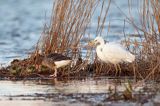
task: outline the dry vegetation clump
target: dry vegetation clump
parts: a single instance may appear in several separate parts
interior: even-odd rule
[[[34,53],[35,58],[37,58],[37,54],[40,50],[43,55],[46,55],[52,53],[58,53],[71,57],[73,61],[71,67],[60,69],[62,71],[57,71],[59,72],[59,76],[63,76],[73,74],[73,75],[78,72],[84,70],[85,68],[88,64],[88,55],[90,54],[89,50],[86,54],[86,56],[82,57],[81,58],[82,53],[81,49],[82,47],[81,40],[85,34],[87,27],[90,22],[92,16],[96,7],[99,3],[101,1],[97,0],[55,0],[53,7],[51,20],[50,25],[45,27],[44,32],[42,35],[43,41],[38,42],[38,47],[35,54]]]
[[[151,79],[158,80],[158,78],[160,75],[160,44],[159,39],[160,41],[160,34],[159,36],[160,30],[160,17],[159,19],[160,13],[160,2],[157,0],[144,0],[141,5],[141,10],[139,10],[140,17],[139,18],[140,25],[137,25],[133,19],[131,18],[130,17],[129,21],[133,26],[139,35],[140,36],[138,36],[140,40],[136,40],[132,41],[131,40],[127,40],[129,43],[134,45],[133,50],[133,51],[137,56],[134,67],[136,71],[136,76],[146,80],[147,79]],[[130,1],[132,0],[128,0]]]
[[[158,79],[160,72],[160,42],[159,44],[160,37],[159,32],[160,34],[160,18],[159,20],[160,12],[160,2],[157,0],[144,0],[142,3],[142,7],[140,11],[140,26],[136,25],[132,17],[127,17],[127,21],[132,24],[136,31],[139,33],[143,33],[143,36],[140,34],[138,36],[140,40],[133,40],[126,38],[124,42],[129,51],[136,55],[136,59],[135,62],[128,64],[124,63],[120,64],[121,70],[116,73],[114,65],[110,64],[106,64],[99,62],[97,58],[92,58],[93,56],[91,49],[87,49],[85,53],[86,55],[82,57],[82,53],[83,53],[82,49],[84,46],[81,41],[85,34],[87,28],[91,21],[94,12],[97,6],[102,6],[100,14],[98,18],[98,24],[96,34],[97,36],[101,34],[103,30],[106,17],[109,10],[110,0],[107,6],[105,0],[55,0],[53,4],[52,16],[49,25],[45,24],[44,30],[40,39],[38,43],[35,52],[28,59],[20,61],[21,60],[16,60],[11,63],[11,66],[8,67],[6,73],[4,71],[0,71],[0,75],[6,75],[10,76],[15,77],[15,76],[24,78],[27,77],[36,77],[34,76],[44,77],[53,73],[47,67],[41,66],[40,70],[34,66],[42,64],[38,62],[40,55],[46,55],[52,53],[59,53],[71,57],[73,61],[71,65],[64,68],[60,68],[58,72],[58,76],[61,77],[67,76],[68,77],[74,76],[75,78],[79,77],[91,75],[96,76],[134,76],[135,78],[146,79],[150,78],[154,79]],[[130,1],[128,4],[130,5]]]
[[[14,62],[7,68],[10,70],[15,70],[15,71],[14,75],[18,77],[22,76],[24,77],[32,74],[41,75],[47,74],[49,75],[51,73],[49,68],[40,65],[42,64],[39,61],[41,55],[47,55],[51,53],[59,53],[72,58],[73,62],[72,61],[71,67],[67,67],[57,70],[61,70],[62,71],[58,71],[58,76],[63,76],[74,75],[78,72],[83,74],[83,72],[81,72],[87,68],[88,68],[89,56],[91,52],[87,50],[86,56],[82,57],[82,53],[81,49],[82,43],[80,42],[83,37],[85,34],[87,27],[96,8],[99,4],[100,0],[55,0],[53,4],[52,16],[49,25],[47,24],[44,26],[44,30],[38,43],[35,52],[26,60],[19,60],[18,62]],[[36,67],[37,65],[41,67],[42,68],[38,69]],[[29,73],[28,71],[29,68]]]
[[[129,11],[131,16],[130,17],[126,16],[127,20],[126,21],[130,23],[134,28],[137,34],[139,35],[135,34],[139,39],[139,40],[126,37],[127,36],[124,36],[125,38],[124,42],[123,42],[129,51],[136,55],[136,61],[130,64],[120,63],[121,71],[120,69],[118,73],[115,72],[115,67],[111,64],[102,64],[97,61],[97,59],[96,58],[94,62],[95,70],[94,68],[96,75],[97,75],[103,76],[101,75],[114,76],[134,76],[134,78],[142,79],[144,80],[151,79],[158,80],[158,79],[160,75],[160,30],[160,17],[159,19],[160,13],[160,2],[157,0],[145,0],[138,3],[142,3],[140,8],[139,11],[140,16],[139,19],[140,25],[137,25],[131,13],[131,1],[133,0],[128,0],[128,4],[130,9],[127,11]]]
[[[139,43],[143,46],[142,47],[139,57],[138,58],[140,59],[139,63],[146,67],[140,67],[139,65],[138,71],[145,75],[145,79],[151,78],[152,79],[158,79],[160,75],[160,44],[159,39],[160,41],[160,34],[159,36],[160,30],[160,17],[159,19],[160,13],[160,2],[157,0],[145,0],[147,1],[143,1],[143,12],[142,10],[141,31],[142,31],[144,35],[144,39]]]

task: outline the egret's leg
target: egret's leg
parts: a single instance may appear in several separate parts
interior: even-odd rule
[[[117,64],[119,71],[119,77],[121,74],[121,68],[119,64]]]
[[[116,64],[114,64],[115,70],[116,71],[115,75],[116,77],[118,73],[118,69]]]
[[[109,68],[107,72],[107,75],[110,71],[111,70],[112,72],[112,65],[110,63],[108,66]]]

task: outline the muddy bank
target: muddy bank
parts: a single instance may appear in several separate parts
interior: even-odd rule
[[[121,64],[122,70],[117,73],[116,72],[114,65],[110,64],[103,64],[99,62],[95,63],[86,65],[82,70],[82,65],[84,63],[71,67],[72,66],[68,66],[61,68],[58,69],[58,76],[56,76],[60,79],[65,78],[65,79],[69,78],[75,78],[75,79],[79,78],[96,77],[108,76],[109,77],[115,77],[117,78],[121,76],[123,77],[126,76],[130,77],[134,76],[134,74],[132,70],[129,69],[133,67],[131,67],[127,68],[128,64]],[[42,65],[41,64],[40,69],[36,69],[36,65],[34,60],[31,60],[34,58],[29,58],[22,60],[14,59],[8,67],[4,67],[0,69],[0,78],[3,79],[22,79],[20,80],[27,79],[51,79],[53,78],[49,76],[54,73],[54,70],[49,69],[49,68]],[[80,67],[81,69],[77,69]]]

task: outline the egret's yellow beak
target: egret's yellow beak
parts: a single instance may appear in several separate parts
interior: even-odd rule
[[[90,46],[94,46],[95,42],[94,40],[91,41],[87,44]]]

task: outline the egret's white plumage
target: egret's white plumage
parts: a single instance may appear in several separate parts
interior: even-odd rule
[[[104,39],[101,37],[96,37],[94,41],[92,42],[97,45],[96,50],[97,55],[100,60],[107,63],[117,64],[121,62],[128,62],[130,63],[134,61],[135,60],[135,56],[132,54],[119,44],[113,42],[109,43],[110,42],[106,43],[105,43]]]

